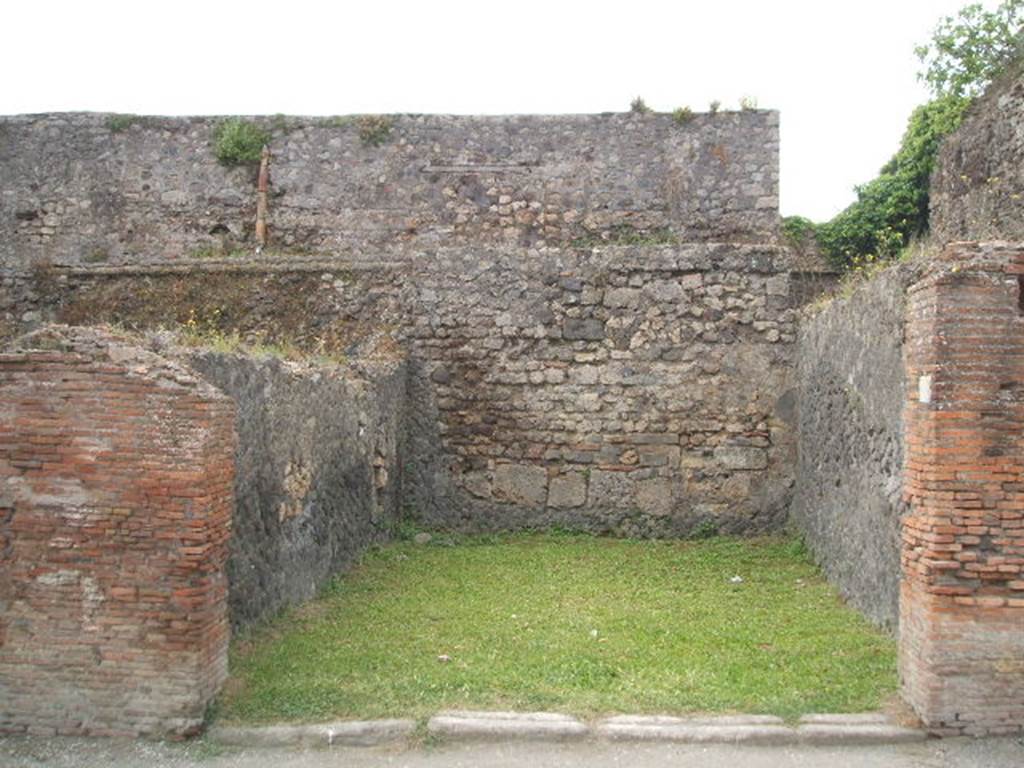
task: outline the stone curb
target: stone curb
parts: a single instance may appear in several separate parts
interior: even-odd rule
[[[925,740],[928,735],[922,731],[895,725],[883,715],[871,713],[845,715],[810,715],[802,717],[796,727],[786,725],[782,719],[770,716],[735,716],[690,718],[621,716],[600,720],[594,727],[594,735],[611,740],[652,741],[670,741],[684,743],[716,743],[766,745],[802,745],[811,746],[891,744]]]
[[[209,739],[219,744],[248,747],[307,746],[375,746],[397,742],[409,737],[416,730],[416,722],[411,719],[384,719],[365,721],[346,721],[308,725],[283,725],[248,727],[215,726],[206,733]]]
[[[602,719],[589,726],[575,717],[556,713],[535,713],[464,711],[444,711],[434,716],[427,722],[427,733],[449,742],[486,741],[569,741],[592,738],[616,741],[629,741],[780,746],[867,746],[921,741],[929,738],[923,730],[898,726],[884,715],[875,713],[805,715],[794,727],[775,716],[759,715],[696,716],[690,717],[620,715]],[[256,727],[215,726],[208,731],[208,739],[221,744],[246,747],[329,746],[378,746],[407,740],[416,730],[416,722],[410,718],[364,721],[347,721],[309,725],[279,725]]]
[[[555,740],[559,741],[585,738],[589,733],[588,727],[581,721],[571,716],[553,713],[478,712],[473,711],[450,711],[439,713],[427,722],[427,732],[451,740]]]

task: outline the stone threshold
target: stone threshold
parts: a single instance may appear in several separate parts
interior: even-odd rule
[[[463,711],[444,711],[430,718],[425,726],[427,734],[443,742],[502,741],[578,741],[587,740],[715,744],[799,746],[880,745],[922,741],[929,737],[923,730],[901,726],[882,713],[804,715],[794,726],[778,717],[763,715],[694,716],[686,717],[621,715],[598,719],[589,723],[568,715],[541,712],[535,713]],[[378,746],[412,740],[418,725],[413,719],[385,719],[300,725],[246,726],[213,726],[207,735],[210,740],[225,745],[255,747],[311,746]]]

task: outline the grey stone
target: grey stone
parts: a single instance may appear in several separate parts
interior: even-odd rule
[[[612,740],[665,741],[688,743],[771,744],[792,744],[797,742],[798,738],[795,730],[784,725],[778,718],[746,717],[741,716],[721,718],[680,718],[657,716],[617,716],[600,721],[594,728],[595,735]]]
[[[605,338],[605,330],[603,321],[592,319],[584,319],[568,318],[564,321],[563,328],[563,337],[568,340],[582,340],[597,341]]]
[[[592,470],[589,481],[589,504],[596,506],[634,507],[636,503],[635,492],[635,481],[631,473],[619,471]]]
[[[548,505],[557,508],[572,508],[579,507],[585,504],[587,499],[587,487],[585,474],[581,472],[571,472],[551,477],[548,496]]]
[[[714,448],[714,459],[724,468],[730,470],[761,470],[766,468],[768,464],[767,451],[762,448],[747,446],[733,446],[727,445]]]
[[[368,747],[404,741],[412,735],[416,727],[415,721],[410,719],[383,719],[364,721],[346,721],[318,724],[263,726],[215,726],[207,731],[207,739],[218,744],[243,747],[327,746],[349,746]]]
[[[642,512],[657,516],[669,515],[672,510],[672,483],[666,478],[657,477],[648,479],[639,480],[636,485],[636,504]]]
[[[494,471],[492,491],[495,498],[506,501],[537,506],[542,506],[546,503],[547,489],[547,471],[542,467],[531,465],[507,464],[498,464]]]
[[[440,713],[429,720],[427,726],[428,732],[443,737],[447,740],[572,740],[584,738],[588,733],[587,726],[575,718],[567,715],[547,713],[489,712],[454,711]]]
[[[801,743],[818,746],[895,744],[923,741],[929,737],[923,730],[908,728],[886,723],[844,723],[839,722],[830,724],[800,724],[796,730]]]
[[[605,291],[603,302],[605,306],[613,308],[623,308],[634,307],[639,303],[640,291],[633,288],[612,288]]]

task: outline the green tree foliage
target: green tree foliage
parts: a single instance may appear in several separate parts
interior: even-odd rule
[[[848,266],[858,258],[891,258],[897,255],[912,237],[926,231],[928,226],[929,180],[942,139],[957,128],[970,101],[967,97],[945,96],[918,107],[912,114],[898,151],[882,169],[878,178],[856,188],[858,200],[830,221],[817,227],[818,241],[825,255],[838,266]]]
[[[957,15],[944,18],[937,26],[929,43],[915,49],[924,67],[918,76],[934,91],[933,100],[915,109],[911,116],[899,149],[875,179],[856,188],[857,201],[828,222],[817,226],[816,234],[823,253],[838,267],[848,267],[879,259],[890,259],[899,254],[911,238],[928,230],[929,181],[942,140],[959,126],[972,99],[1024,52],[1024,0],[1004,0],[994,11],[988,11],[976,3],[965,6]]]
[[[1024,46],[1024,0],[1004,0],[997,8],[991,11],[985,10],[979,2],[967,5],[955,16],[948,16],[940,21],[928,43],[917,47],[915,51],[923,66],[918,78],[927,83],[935,96],[976,96],[1015,59]]]

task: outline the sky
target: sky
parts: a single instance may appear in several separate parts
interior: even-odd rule
[[[870,180],[897,148],[911,110],[929,96],[916,77],[915,45],[926,42],[940,17],[957,12],[968,0],[700,0],[630,0],[626,2],[539,0],[354,0],[223,1],[12,0],[4,10],[5,39],[0,47],[0,114],[87,110],[145,114],[288,114],[321,115],[394,112],[484,114],[625,111],[637,95],[659,112],[685,106],[702,112],[713,99],[734,110],[743,96],[781,112],[781,213],[826,221],[854,200],[853,186]]]

